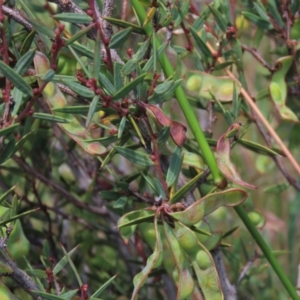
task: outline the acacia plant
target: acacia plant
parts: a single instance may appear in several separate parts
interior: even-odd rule
[[[272,1],[220,0],[209,1],[193,0],[121,0],[0,0],[0,82],[1,86],[0,159],[0,222],[2,233],[0,240],[0,299],[7,299],[172,299],[299,299],[296,289],[298,256],[297,230],[300,188],[299,177],[299,104],[300,86],[299,69],[300,21],[299,0]]]

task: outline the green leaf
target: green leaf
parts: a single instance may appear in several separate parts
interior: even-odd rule
[[[101,48],[100,50],[101,43],[100,34],[101,33],[97,32],[96,40],[95,40],[94,57],[93,74],[94,78],[96,78],[99,71],[100,71],[101,59]]]
[[[126,120],[126,116],[123,116],[120,123],[118,133],[118,138],[121,138],[123,134],[125,127],[127,118]]]
[[[281,151],[277,151],[267,147],[254,142],[243,139],[237,139],[237,143],[238,143],[251,150],[257,153],[270,156],[280,156],[282,155]]]
[[[109,17],[104,17],[102,18],[113,24],[123,28],[131,28],[132,32],[139,34],[141,34],[145,35],[145,29],[135,24],[127,22],[122,20]]]
[[[69,106],[53,108],[52,111],[59,112],[75,114],[80,114],[84,115],[87,114],[90,108],[90,105],[81,105],[79,106]],[[100,111],[102,108],[101,104],[99,103],[96,111]]]
[[[61,297],[63,296],[58,296],[51,294],[49,294],[45,292],[38,291],[32,290],[31,292],[36,295],[43,297],[43,299],[48,300],[63,300],[65,299]]]
[[[2,61],[0,61],[0,70],[9,80],[12,83],[21,91],[25,94],[29,96],[32,96],[33,94],[31,87],[27,84],[25,80],[17,73]]]
[[[247,19],[253,23],[259,28],[261,28],[267,30],[273,29],[273,25],[268,21],[251,13],[247,12],[243,12],[243,14]]]
[[[51,114],[43,113],[35,113],[31,115],[32,118],[44,120],[53,122],[62,123],[70,123],[70,120],[67,119],[62,117],[55,116]]]
[[[5,226],[5,225],[14,221],[21,218],[22,217],[34,212],[35,212],[40,209],[39,208],[31,210],[30,210],[13,216],[4,220],[0,221],[0,226]]]
[[[2,205],[2,204],[6,199],[7,196],[12,192],[13,192],[16,186],[13,186],[0,196],[0,205]]]
[[[117,208],[122,208],[127,204],[128,198],[127,196],[122,196],[116,200],[113,206],[113,207],[119,209]]]
[[[200,37],[194,28],[190,26],[190,31],[195,40],[197,46],[202,53],[204,58],[205,57],[212,58],[212,56],[211,52],[208,47],[207,47],[205,43]]]
[[[121,155],[130,161],[138,165],[143,166],[150,166],[154,165],[154,162],[150,159],[149,155],[139,151],[135,151],[127,148],[125,148],[118,146],[114,146],[114,149]]]
[[[271,15],[279,26],[279,27],[284,28],[284,24],[281,16],[278,10],[277,5],[275,2],[275,0],[270,0],[266,3],[268,3],[268,8]]]
[[[67,86],[73,91],[80,96],[84,97],[85,98],[93,98],[95,96],[94,92],[90,89],[86,87],[81,85],[78,83],[71,81],[63,80],[63,83]]]
[[[196,19],[192,26],[196,31],[198,31],[202,29],[204,24],[209,16],[211,12],[210,11],[208,7],[205,7],[201,12],[200,17]]]
[[[94,298],[100,296],[103,291],[107,288],[116,277],[119,274],[117,274],[115,275],[105,282],[91,297],[92,298]]]
[[[9,141],[5,144],[4,149],[0,155],[0,164],[2,164],[10,158],[14,153],[15,146],[16,142],[15,138],[11,136],[7,137],[9,138],[5,138]]]
[[[286,190],[291,185],[287,183],[279,183],[281,184],[277,184],[269,186],[266,188],[264,190],[265,193],[275,193],[277,194],[282,192]]]
[[[61,21],[78,24],[85,24],[89,23],[93,21],[91,17],[85,14],[73,13],[68,13],[64,12],[64,13],[53,15],[53,19],[54,18]]]
[[[30,31],[32,32],[29,32],[25,39],[24,39],[20,49],[20,55],[25,55],[29,50],[30,52],[31,45],[34,40],[36,32],[34,31]]]
[[[148,73],[144,73],[137,77],[128,84],[118,91],[113,95],[113,99],[119,99],[128,95],[130,91],[131,91],[141,82],[142,82],[147,74]]]
[[[13,124],[7,127],[0,129],[0,137],[9,135],[11,133],[17,128],[20,126],[18,123],[14,123],[16,124]]]
[[[208,6],[216,21],[221,30],[222,30],[225,34],[227,30],[227,26],[226,21],[219,11],[212,6],[210,5],[208,5]]]
[[[90,49],[78,43],[72,43],[72,48],[74,48],[78,54],[88,58],[93,59],[94,55],[93,51]]]
[[[115,87],[107,77],[106,75],[101,72],[99,72],[98,76],[101,83],[110,95],[113,95],[115,92]]]
[[[171,157],[170,164],[170,165],[167,172],[166,179],[167,184],[169,187],[174,183],[178,176],[181,170],[182,160],[182,155],[181,157],[182,149],[183,148],[177,147],[176,148],[174,152]]]
[[[89,31],[93,29],[95,25],[93,24],[90,25],[75,33],[71,38],[67,39],[66,40],[66,41],[65,45],[67,46],[72,44],[79,39],[84,36],[86,36]]]
[[[25,74],[25,73],[28,69],[32,63],[33,59],[35,55],[35,50],[30,50],[22,56],[18,61],[15,66],[14,70],[21,76]]]
[[[123,69],[123,64],[116,62],[114,62],[114,86],[117,91],[123,87],[123,78],[121,73],[122,67]]]
[[[154,92],[159,95],[161,94],[165,94],[172,86],[173,84],[174,86],[174,82],[173,80],[169,80],[167,81],[166,81],[160,84],[155,87]]]
[[[68,259],[66,255],[55,265],[55,266],[53,270],[53,275],[57,275],[64,267],[68,262]],[[77,250],[78,246],[77,246],[71,250],[68,254],[69,257],[71,257],[73,253]]]
[[[257,2],[253,2],[253,4],[256,10],[261,18],[267,21],[269,21],[269,18],[266,10],[263,4],[258,0]]]
[[[131,33],[132,29],[130,26],[129,28],[127,28],[118,32],[112,36],[110,40],[109,47],[110,49],[117,48],[118,48],[124,45],[124,44],[129,37]]]
[[[99,95],[95,95],[90,105],[90,106],[87,117],[85,127],[88,128],[93,117],[97,109],[99,100]]]
[[[137,223],[136,225],[136,220],[138,219],[142,212],[142,210],[136,210],[138,211],[133,211],[126,214],[121,217],[118,221],[118,227],[120,234],[122,238],[126,244],[128,243],[129,239],[134,233],[136,229]]]

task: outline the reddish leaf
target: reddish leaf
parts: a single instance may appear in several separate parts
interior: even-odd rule
[[[230,143],[230,138],[226,138],[226,136],[230,136],[230,134],[236,126],[236,124],[234,124],[229,127],[228,131],[219,138],[217,145],[217,153],[218,155],[217,162],[220,169],[226,178],[235,183],[245,187],[253,189],[257,189],[257,187],[248,183],[243,181],[240,177],[234,166],[230,160],[230,152],[231,148]]]
[[[145,104],[143,105],[147,108],[145,109],[150,109],[151,111],[155,116],[155,117],[159,124],[165,127],[166,126],[170,126],[171,124],[171,120],[166,116],[165,115],[162,110],[157,107],[154,105]]]
[[[183,125],[175,121],[171,121],[170,128],[170,134],[174,142],[178,147],[182,147],[186,139],[186,127]]]
[[[170,134],[174,142],[178,147],[182,147],[186,139],[186,127],[183,125],[175,121],[173,121],[168,117],[166,116],[162,110],[154,105],[144,103],[139,101],[138,104],[144,108],[152,113],[159,124],[164,127],[169,126],[170,126]]]

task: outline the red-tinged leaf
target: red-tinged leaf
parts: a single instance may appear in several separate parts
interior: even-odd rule
[[[173,121],[168,117],[166,116],[162,110],[154,105],[148,104],[142,103],[144,102],[139,102],[139,105],[151,112],[156,120],[161,126],[165,127],[169,126],[170,128],[170,134],[174,142],[178,147],[182,147],[186,139],[186,127],[183,125],[175,121]]]
[[[217,145],[217,152],[218,156],[217,161],[219,167],[225,177],[234,183],[250,189],[257,189],[257,187],[248,183],[243,181],[240,177],[233,164],[230,160],[230,150],[231,152],[230,138],[226,138],[227,134],[232,131],[235,124],[233,124],[228,130],[228,131],[219,138]]]
[[[186,127],[183,125],[175,121],[171,121],[170,128],[170,134],[174,142],[178,147],[182,147],[186,140]]]
[[[170,126],[171,124],[171,120],[165,115],[163,111],[154,105],[146,105],[146,109],[152,110],[151,111],[154,115],[159,124],[165,127],[166,126]]]
[[[195,202],[183,211],[170,213],[171,216],[177,220],[188,226],[194,225],[202,220],[204,216],[208,215],[221,206],[228,206],[230,207],[238,205],[245,201],[247,197],[247,192],[241,189],[233,188],[228,190],[207,195],[206,197],[202,198]]]

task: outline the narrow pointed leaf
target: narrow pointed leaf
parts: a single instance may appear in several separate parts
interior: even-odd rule
[[[113,95],[113,99],[119,99],[128,95],[138,84],[142,82],[147,74],[145,73],[137,77],[128,84],[118,91]]]
[[[124,148],[119,146],[115,146],[114,149],[121,155],[130,161],[138,165],[143,166],[150,166],[154,165],[154,163],[150,158],[148,154],[138,151],[130,150],[132,149]]]
[[[200,50],[204,57],[211,58],[212,56],[211,52],[204,42],[193,27],[190,26],[190,30],[192,35],[195,40],[197,46],[199,50]]]
[[[182,163],[181,148],[177,147],[171,157],[170,164],[170,165],[167,172],[166,179],[167,184],[169,187],[174,183],[178,176],[180,172]]]
[[[117,274],[113,276],[102,285],[91,297],[92,298],[94,298],[100,296],[103,291],[107,288],[116,277],[119,274]]]
[[[203,174],[203,172],[201,172],[198,174],[192,179],[179,189],[173,196],[170,200],[170,203],[174,203],[180,201],[186,194],[197,182],[201,177]]]
[[[11,133],[17,128],[20,126],[18,123],[16,123],[2,129],[0,129],[0,137],[3,136],[9,135]]]
[[[90,89],[84,86],[83,86],[76,82],[71,81],[63,80],[63,83],[67,86],[73,91],[80,96],[84,97],[85,98],[93,98],[95,96],[94,92]]]
[[[31,87],[27,84],[25,80],[15,71],[7,65],[2,61],[0,61],[0,70],[9,80],[12,83],[21,91],[25,94],[29,96],[32,96],[33,94]]]
[[[53,19],[54,18],[61,21],[68,22],[76,24],[85,24],[89,23],[93,21],[91,17],[86,14],[72,13],[68,13],[64,12],[64,13],[53,15]]]
[[[32,118],[44,120],[53,122],[62,123],[68,123],[71,121],[67,119],[62,117],[55,116],[51,114],[43,113],[35,113],[31,115]]]
[[[68,262],[68,259],[66,255],[56,264],[56,265],[53,270],[53,275],[57,275],[64,267]],[[73,253],[77,250],[78,246],[77,246],[74,248],[68,253],[69,257],[71,257]]]
[[[97,109],[99,100],[99,95],[95,95],[93,99],[90,105],[90,106],[87,117],[85,127],[88,128],[95,113]]]
[[[102,18],[113,24],[123,28],[131,28],[132,30],[132,32],[140,34],[145,35],[145,30],[141,27],[133,23],[126,22],[126,21],[109,17]]]
[[[35,54],[35,50],[30,50],[20,58],[17,63],[14,69],[20,76],[24,75],[25,73],[31,65]]]
[[[117,48],[118,48],[124,45],[124,44],[129,37],[131,33],[132,29],[133,28],[129,27],[125,29],[118,32],[112,36],[110,40],[109,47],[110,49]]]

